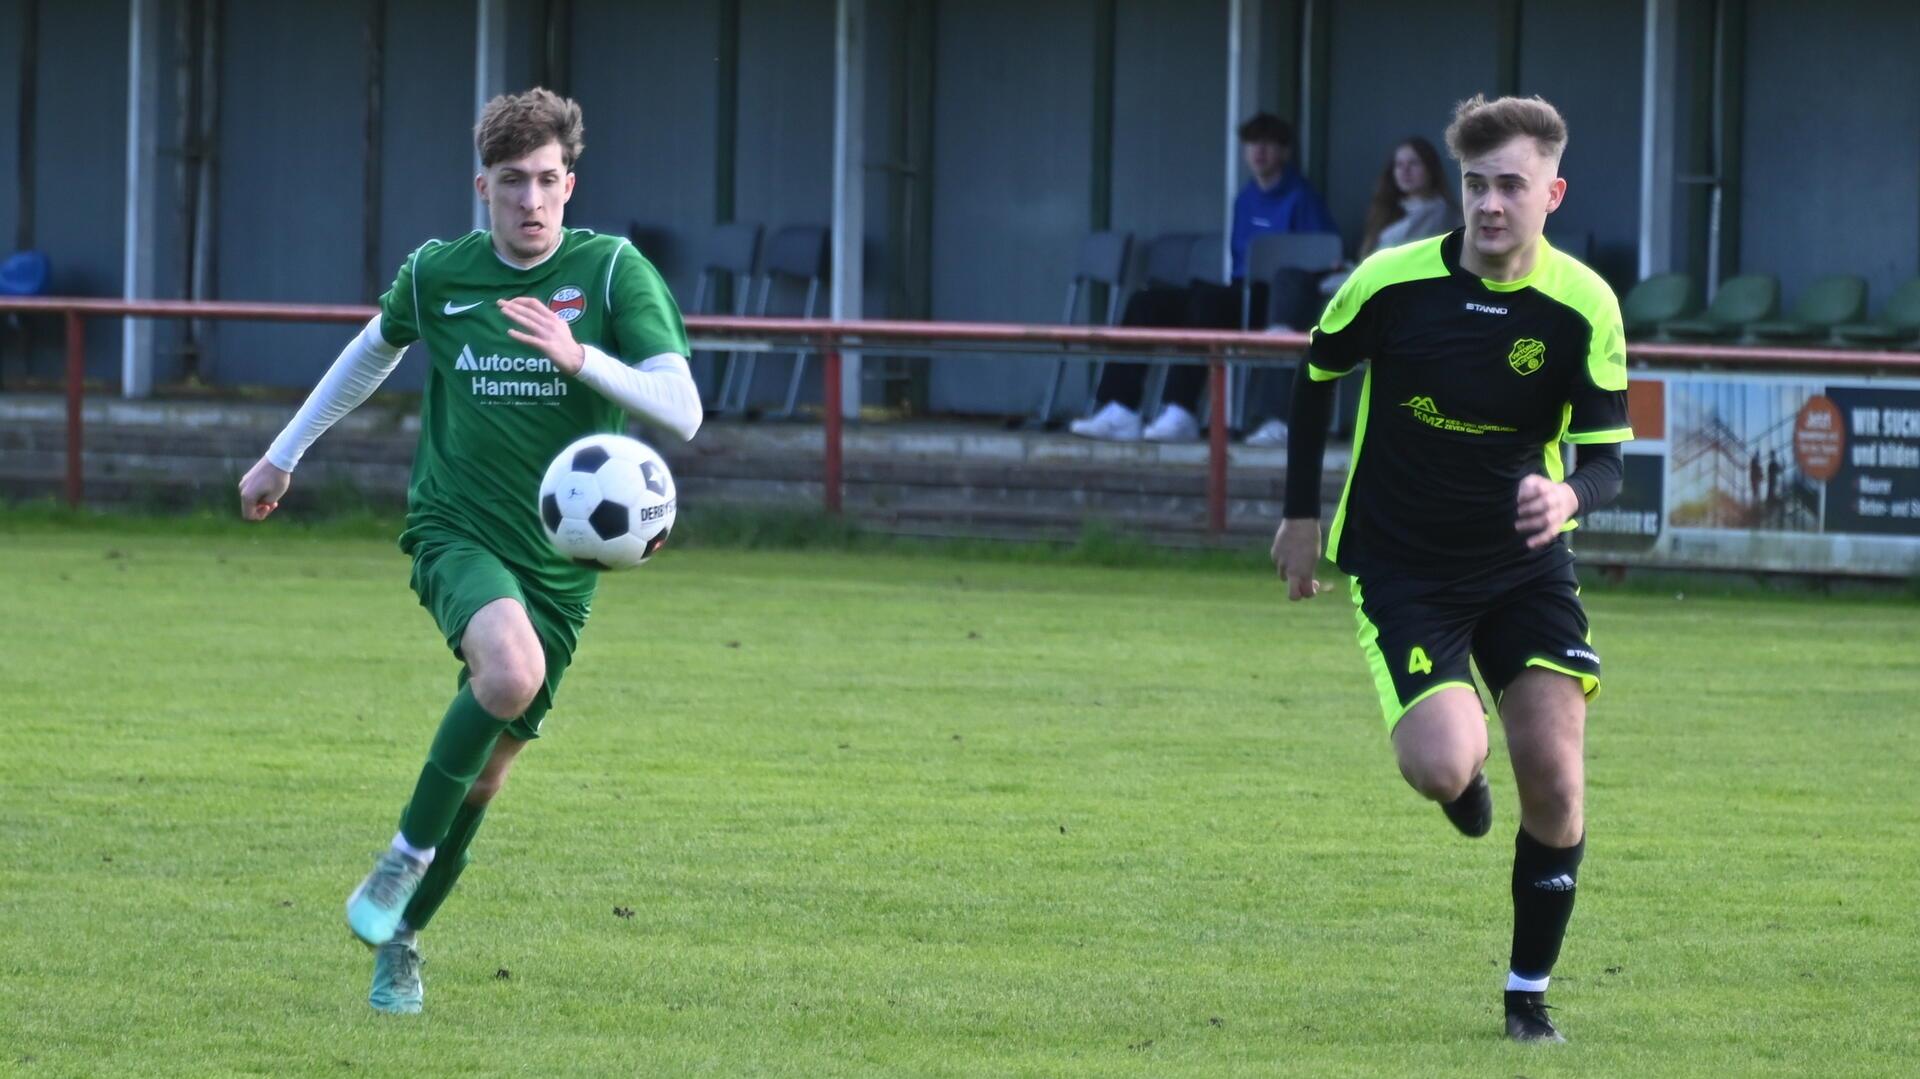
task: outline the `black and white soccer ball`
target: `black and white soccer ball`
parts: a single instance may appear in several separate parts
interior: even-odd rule
[[[566,447],[547,468],[537,504],[545,534],[559,552],[579,564],[601,570],[625,569],[644,564],[666,543],[676,516],[676,488],[666,462],[648,445],[623,435],[602,434],[585,437]]]

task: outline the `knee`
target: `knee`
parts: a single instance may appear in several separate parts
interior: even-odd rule
[[[1583,791],[1580,783],[1573,776],[1554,776],[1544,782],[1534,782],[1522,794],[1527,816],[1545,830],[1556,834],[1536,836],[1543,841],[1563,846],[1577,841],[1583,828]]]
[[[1425,797],[1434,801],[1450,802],[1462,794],[1480,767],[1480,761],[1471,759],[1469,754],[1428,754],[1413,759],[1403,758],[1399,761],[1400,769],[1408,784]]]
[[[472,683],[475,698],[488,713],[501,720],[514,720],[525,713],[544,684],[544,660],[537,656],[500,664],[492,668],[475,672]]]

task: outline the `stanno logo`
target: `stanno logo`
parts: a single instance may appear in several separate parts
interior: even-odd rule
[[[1544,364],[1545,347],[1543,342],[1532,338],[1522,338],[1515,341],[1508,358],[1510,365],[1515,372],[1523,376],[1531,374],[1540,369]]]
[[[1582,659],[1597,664],[1600,662],[1599,657],[1589,650],[1574,648],[1576,649],[1567,649],[1565,654],[1569,658]]]
[[[1557,892],[1567,892],[1575,889],[1575,882],[1570,875],[1563,873],[1545,880],[1535,881],[1533,885],[1536,889]]]
[[[1504,307],[1484,305],[1468,301],[1464,306],[1466,311],[1495,315],[1508,315],[1508,308]]]

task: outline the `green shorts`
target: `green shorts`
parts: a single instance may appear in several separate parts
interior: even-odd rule
[[[473,541],[448,533],[411,534],[409,545],[413,558],[411,585],[423,607],[429,611],[454,655],[463,661],[457,685],[464,688],[470,676],[460,644],[471,618],[485,605],[501,598],[512,598],[522,605],[542,645],[545,659],[545,681],[526,712],[507,726],[508,735],[523,740],[538,738],[542,721],[551,708],[558,685],[571,660],[588,613],[588,604],[552,596],[523,580],[505,562]]]

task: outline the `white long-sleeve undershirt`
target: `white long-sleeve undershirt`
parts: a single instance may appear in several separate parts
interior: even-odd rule
[[[647,358],[636,367],[631,367],[594,346],[584,347],[585,360],[576,378],[621,407],[624,411],[671,433],[683,441],[690,441],[701,425],[704,411],[686,359],[675,353],[664,353]]]
[[[335,423],[367,399],[395,369],[404,351],[388,343],[380,332],[380,317],[376,315],[343,351],[266,453],[268,462],[291,473],[310,446]],[[684,441],[690,440],[700,427],[704,411],[686,359],[674,352],[655,355],[633,369],[600,349],[584,345],[585,361],[576,378],[627,412],[660,427]]]
[[[369,397],[396,368],[404,350],[388,343],[380,332],[381,318],[377,314],[340,354],[290,422],[275,439],[264,456],[274,466],[291,473],[305,452],[326,430]]]

